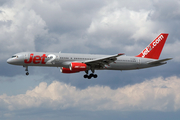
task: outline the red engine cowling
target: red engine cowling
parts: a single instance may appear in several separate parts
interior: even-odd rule
[[[63,73],[76,73],[80,71],[72,71],[68,68],[66,68],[62,67],[61,69],[60,67],[60,71]]]
[[[71,71],[86,71],[87,69],[87,65],[83,63],[80,63],[72,62],[70,68]]]

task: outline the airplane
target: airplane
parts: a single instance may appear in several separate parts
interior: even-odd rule
[[[111,55],[79,54],[64,53],[58,52],[60,53],[38,52],[25,52],[17,53],[7,60],[7,63],[14,65],[17,65],[25,67],[26,75],[29,75],[28,68],[28,66],[37,66],[56,67],[60,67],[60,71],[63,73],[77,73],[83,71],[85,72],[84,78],[86,78],[91,79],[92,77],[97,78],[98,76],[99,75],[95,74],[95,70],[133,70],[146,68],[153,67],[165,64],[167,60],[171,60],[173,58],[168,58],[159,60],[160,55],[165,43],[168,36],[168,34],[166,33],[162,33],[154,40],[139,54],[135,56],[124,56],[123,57],[124,53],[114,54],[116,55]],[[91,71],[92,73],[88,75],[88,71]]]

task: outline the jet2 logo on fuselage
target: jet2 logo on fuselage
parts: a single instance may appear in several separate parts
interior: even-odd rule
[[[49,54],[47,57],[46,54],[43,54],[42,56],[36,55],[35,57],[33,53],[31,53],[30,56],[29,60],[27,59],[24,60],[24,63],[28,64],[32,63],[37,64],[41,64],[39,63],[44,64],[53,64],[53,62],[56,58],[56,56],[52,54]],[[45,63],[45,58],[49,58],[50,59],[46,62]]]
[[[45,64],[46,64],[45,59],[46,58],[47,58],[46,54],[44,54],[41,56],[38,55],[34,56],[33,55],[35,54],[30,54],[29,62],[27,58],[26,60],[25,58],[24,63],[28,64],[33,62],[35,64],[40,64],[38,63]]]

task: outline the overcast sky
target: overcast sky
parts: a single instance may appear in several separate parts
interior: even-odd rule
[[[16,120],[57,120],[61,119],[66,120],[89,120],[93,119],[97,120],[102,119],[107,120],[111,119],[120,120],[138,120],[142,119],[151,120],[167,120],[171,119],[176,120],[180,120],[180,46],[180,0],[137,0],[132,2],[132,0],[38,0],[0,0],[0,94],[0,120],[7,120],[11,119]],[[30,76],[26,76],[23,66],[13,66],[6,63],[7,59],[16,53],[29,51],[46,52],[80,53],[103,54],[114,55],[112,54],[123,53],[127,55],[134,56],[138,54],[154,39],[162,32],[169,33],[168,38],[161,55],[160,59],[172,57],[173,59],[165,65],[157,67],[139,70],[125,71],[96,71],[99,77],[95,79],[88,80],[83,78],[84,72],[70,75],[60,73],[59,68],[33,67],[29,67]]]

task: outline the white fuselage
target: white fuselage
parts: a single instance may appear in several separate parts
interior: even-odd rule
[[[159,60],[160,55],[167,38],[168,34],[166,33],[161,33],[158,37],[151,42],[141,53],[135,56],[122,56],[125,54],[121,53],[113,55],[104,55],[84,54],[80,54],[60,53],[53,53],[33,52],[26,52],[18,53],[12,56],[13,57],[9,59],[8,58],[7,63],[15,65],[20,65],[26,67],[25,71],[27,71],[25,75],[29,75],[28,68],[28,66],[41,66],[56,67],[60,67],[60,71],[63,73],[75,73],[83,71],[85,72],[84,78],[92,79],[90,78],[92,77],[97,78],[97,74],[94,74],[95,70],[130,70],[139,69],[157,66],[165,64],[167,60],[171,60],[173,58],[168,58]],[[89,76],[88,74],[89,69],[92,72]]]
[[[18,53],[13,56],[13,57],[8,59],[7,62],[14,65],[29,66],[38,66],[57,67],[62,67],[69,68],[70,64],[73,62],[78,62],[83,63],[83,61],[93,60],[97,60],[96,59],[108,56],[109,55],[103,55],[85,54],[79,54],[61,53],[52,53],[34,52],[25,52],[21,53]],[[101,67],[95,67],[96,70],[100,69],[117,70],[128,70],[139,69],[156,66],[164,64],[165,63],[153,65],[147,63],[157,60],[153,59],[143,58],[131,56],[119,56],[116,61],[113,62],[104,66],[103,68]],[[19,57],[15,57],[16,56],[18,56]],[[26,59],[26,63],[25,61]]]

